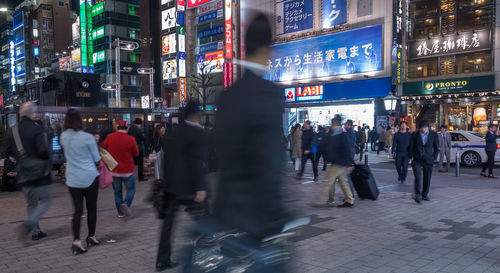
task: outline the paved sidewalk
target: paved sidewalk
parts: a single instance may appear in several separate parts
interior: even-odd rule
[[[313,183],[309,165],[303,180],[297,180],[293,177],[288,177],[284,186],[287,207],[298,216],[311,216],[313,221],[311,225],[303,229],[295,239],[295,252],[291,264],[291,272],[471,272],[500,272],[500,203],[499,198],[500,180],[491,180],[468,176],[456,177],[450,174],[434,174],[430,196],[432,200],[418,206],[411,198],[413,180],[411,173],[406,185],[393,184],[397,178],[393,168],[374,168],[373,172],[381,191],[379,201],[357,200],[355,207],[346,209],[330,208],[312,208],[308,204],[323,185],[325,172],[321,172],[320,183]],[[149,205],[143,201],[149,189],[150,183],[137,183],[137,194],[132,207],[134,216],[128,220],[117,219],[113,202],[113,193],[111,188],[101,191],[99,195],[97,236],[104,244],[92,248],[84,255],[72,256],[70,248],[72,242],[70,224],[72,208],[67,190],[63,185],[54,185],[55,201],[46,218],[41,223],[41,227],[50,236],[38,242],[30,242],[25,246],[16,241],[16,228],[25,217],[25,203],[21,193],[0,193],[0,272],[154,272],[154,267],[160,224]],[[175,257],[182,257],[180,250],[190,242],[184,235],[192,221],[182,212],[176,227]],[[86,236],[85,217],[82,222],[82,239]],[[337,200],[342,200],[341,190],[337,190]]]

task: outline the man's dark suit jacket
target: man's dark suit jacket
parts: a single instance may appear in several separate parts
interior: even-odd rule
[[[410,141],[410,145],[408,147],[408,156],[415,161],[422,163],[429,164],[433,164],[437,158],[439,150],[439,144],[438,135],[434,131],[430,131],[427,139],[427,143],[424,145],[419,131],[413,133]]]

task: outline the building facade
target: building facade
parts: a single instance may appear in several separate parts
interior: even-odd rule
[[[0,14],[0,91],[10,91],[11,87],[11,75],[10,71],[11,63],[11,54],[12,52],[10,43],[13,37],[12,24],[12,17],[9,13]]]
[[[484,132],[490,122],[498,122],[500,118],[500,102],[496,90],[500,87],[500,83],[496,75],[499,71],[495,57],[498,53],[495,43],[497,27],[495,19],[496,11],[500,8],[493,0],[435,0],[417,1],[401,1],[406,12],[405,37],[407,44],[407,49],[404,53],[405,57],[404,79],[401,90],[402,99],[406,105],[404,113],[409,121],[417,122],[423,119],[430,120],[436,127],[443,124],[447,125],[453,130],[464,130]]]

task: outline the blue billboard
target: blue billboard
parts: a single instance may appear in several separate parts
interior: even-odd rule
[[[309,79],[341,75],[369,72],[382,70],[382,24],[338,33],[337,33],[291,42],[276,45],[272,47],[272,53],[271,58],[267,63],[266,79],[277,82]]]
[[[323,28],[328,28],[347,23],[347,0],[323,0],[322,17],[322,24]]]
[[[200,31],[198,31],[198,38],[201,39],[217,35],[225,33],[224,32],[224,26],[222,25],[208,29]]]
[[[292,33],[307,30],[312,30],[314,23],[313,19],[314,15],[314,1],[296,0],[291,0],[285,1],[277,1],[276,6],[276,26],[278,35]]]

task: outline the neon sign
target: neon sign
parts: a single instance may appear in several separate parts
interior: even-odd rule
[[[10,67],[11,83],[11,91],[13,92],[17,91],[15,89],[16,82],[15,65],[15,53],[14,46],[15,46],[13,41],[10,41],[9,44],[10,63]]]

